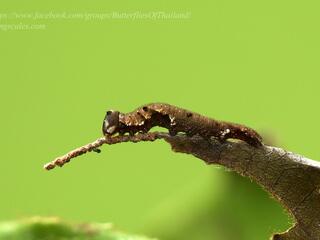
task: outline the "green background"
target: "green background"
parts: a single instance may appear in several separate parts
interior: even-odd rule
[[[269,136],[275,144],[315,159],[320,159],[318,137],[320,116],[318,112],[319,94],[320,14],[318,1],[163,1],[1,1],[0,14],[29,13],[39,12],[94,13],[113,12],[130,13],[139,11],[143,13],[163,11],[167,13],[187,13],[187,19],[110,19],[86,21],[82,19],[54,19],[0,18],[0,24],[45,24],[44,30],[0,30],[1,128],[0,221],[37,215],[46,216],[58,216],[67,220],[81,222],[113,222],[117,227],[130,232],[144,234],[165,240],[228,239],[251,240],[267,239],[273,231],[285,230],[291,222],[280,206],[256,185],[219,167],[208,166],[194,157],[172,153],[168,144],[161,142],[103,146],[101,154],[88,153],[62,168],[47,172],[42,169],[43,164],[64,153],[101,136],[101,125],[106,110],[111,108],[126,112],[148,102],[166,102],[216,118],[246,124]]]

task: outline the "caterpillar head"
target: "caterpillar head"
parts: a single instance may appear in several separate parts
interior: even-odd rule
[[[118,128],[119,124],[119,111],[110,110],[106,112],[106,115],[103,122],[102,129],[104,135],[112,135],[116,133],[117,133]]]

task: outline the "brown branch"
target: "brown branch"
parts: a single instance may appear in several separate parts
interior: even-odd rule
[[[134,143],[142,141],[153,141],[157,139],[165,137],[163,135],[163,134],[156,132],[152,132],[154,133],[138,134],[133,136],[127,135],[111,137],[102,137],[98,139],[93,142],[80,147],[73,150],[62,156],[56,158],[52,161],[44,165],[44,169],[49,170],[53,169],[57,166],[61,167],[65,164],[71,161],[71,159],[72,159],[88,152],[94,151],[104,144],[106,144],[110,145],[125,142],[134,142]]]
[[[295,225],[285,233],[273,235],[273,240],[320,240],[320,163],[276,147],[264,146],[257,148],[249,145],[243,142],[233,142],[229,141],[222,143],[212,138],[211,141],[206,140],[199,136],[189,137],[182,135],[171,136],[165,133],[156,133],[139,134],[134,136],[119,136],[107,138],[101,138],[92,143],[76,149],[46,165],[45,168],[49,170],[56,166],[61,166],[75,157],[92,150],[104,144],[114,144],[122,142],[127,142],[152,141],[163,138],[172,145],[172,151],[191,154],[209,164],[219,164],[250,178],[259,184],[283,205],[296,221]]]

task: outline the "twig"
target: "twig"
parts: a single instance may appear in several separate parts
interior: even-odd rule
[[[111,137],[102,137],[98,139],[93,142],[80,147],[73,150],[62,156],[58,157],[52,161],[44,165],[44,169],[49,170],[53,169],[57,166],[61,167],[65,164],[69,162],[73,158],[77,157],[88,152],[94,151],[104,144],[109,144],[107,145],[115,144],[123,142],[134,142],[134,143],[142,141],[153,141],[157,139],[165,137],[166,135],[161,133],[155,132],[151,133],[139,134],[133,136],[127,135]]]

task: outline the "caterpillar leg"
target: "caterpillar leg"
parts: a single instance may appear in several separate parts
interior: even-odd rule
[[[230,133],[231,132],[230,129],[226,128],[227,129],[222,130],[219,135],[218,138],[220,141],[225,141],[228,137],[228,136]]]
[[[175,129],[171,128],[170,127],[169,132],[170,136],[174,136],[177,135],[177,131]]]

